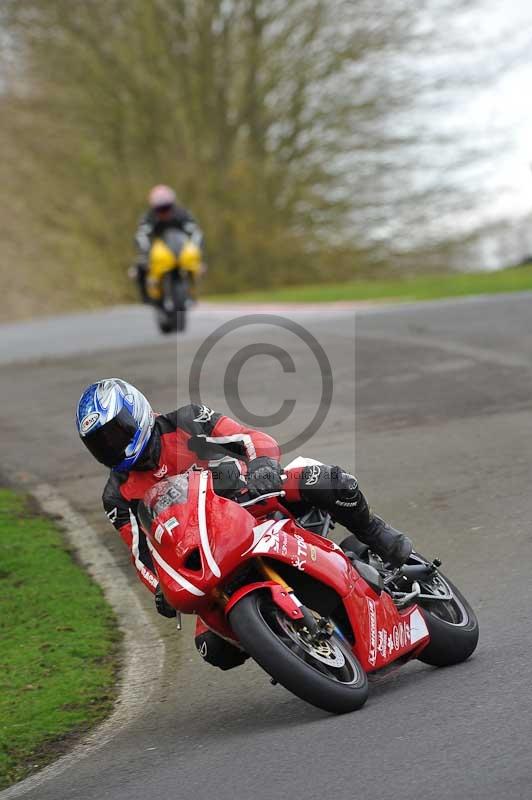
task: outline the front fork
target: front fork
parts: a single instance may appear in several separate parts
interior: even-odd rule
[[[318,629],[318,623],[311,611],[304,607],[296,596],[293,590],[276,571],[271,565],[265,563],[260,557],[258,561],[261,569],[268,580],[277,583],[285,589],[299,608],[301,613],[301,618],[311,634],[316,633]]]
[[[225,594],[221,593],[219,598],[224,608],[224,612],[227,617],[234,606],[245,596],[259,590],[268,590],[274,603],[281,608],[290,619],[297,620],[305,620],[309,612],[303,607],[291,588],[277,572],[269,565],[264,563],[262,559],[258,558],[257,563],[265,580],[248,584],[237,590],[228,598]]]

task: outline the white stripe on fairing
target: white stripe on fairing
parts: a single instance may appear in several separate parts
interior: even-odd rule
[[[204,596],[204,592],[202,591],[177,572],[164,560],[153,546],[148,539],[148,545],[152,556],[162,569],[185,590],[196,596]]]
[[[135,516],[131,510],[129,512],[132,531],[132,553],[134,557],[134,561],[136,569],[140,572],[145,565],[143,563],[140,558],[139,549],[139,529],[137,520]]]
[[[251,436],[248,434],[241,433],[233,435],[216,437],[205,437],[205,441],[214,443],[223,444],[238,442],[243,442],[247,453],[248,458],[253,459],[256,457],[256,451]]]
[[[132,546],[131,548],[134,559],[134,564],[141,577],[153,587],[156,587],[158,582],[157,578],[147,566],[141,561],[139,550],[139,529],[137,519],[130,509],[130,519],[132,530]]]
[[[206,558],[209,567],[211,571],[216,577],[220,577],[221,573],[219,567],[214,559],[209,543],[206,519],[206,496],[209,472],[203,470],[200,475],[199,485],[198,508],[198,519],[199,525],[201,546]]]

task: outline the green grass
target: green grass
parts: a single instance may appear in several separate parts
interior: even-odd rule
[[[532,264],[526,266],[485,273],[449,273],[442,275],[424,275],[392,279],[356,280],[347,283],[307,285],[240,293],[240,294],[211,296],[207,299],[217,302],[297,302],[307,303],[345,301],[409,301],[426,300],[469,295],[519,291],[532,289]]]
[[[99,588],[73,560],[63,543],[61,535],[52,521],[33,512],[24,496],[0,488],[0,789],[21,778],[57,756],[75,736],[105,716],[112,706],[117,664],[118,636],[113,615]]]

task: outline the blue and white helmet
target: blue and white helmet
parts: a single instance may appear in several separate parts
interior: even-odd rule
[[[110,378],[93,383],[85,389],[78,403],[76,418],[78,432],[84,444],[98,461],[115,470],[129,470],[137,463],[147,445],[154,427],[155,415],[145,396],[132,385],[120,379]]]

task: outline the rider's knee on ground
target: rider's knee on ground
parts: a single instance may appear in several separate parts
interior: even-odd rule
[[[216,666],[225,671],[241,665],[249,656],[241,650],[224,639],[218,636],[210,630],[200,634],[195,637],[195,644],[198,651],[204,660],[210,664]]]

